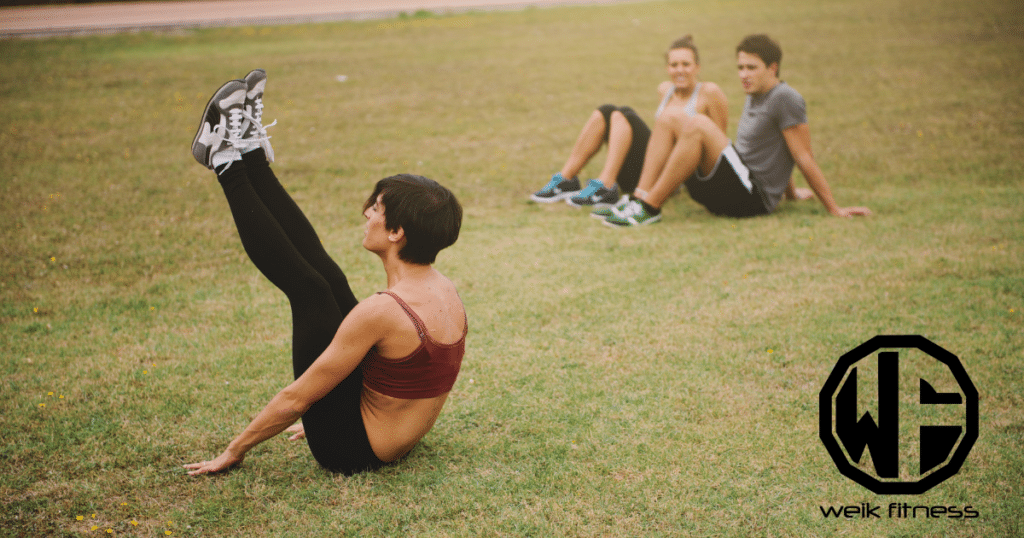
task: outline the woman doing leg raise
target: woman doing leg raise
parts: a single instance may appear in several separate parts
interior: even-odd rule
[[[464,348],[465,313],[451,283],[425,263],[403,263],[395,250],[378,253],[392,261],[388,287],[417,304],[440,308],[443,316],[434,316],[420,328],[415,310],[404,310],[397,293],[392,300],[374,297],[358,304],[342,271],[324,250],[313,227],[276,178],[267,161],[269,138],[253,111],[257,96],[261,105],[265,73],[257,69],[242,81],[227,82],[213,97],[192,148],[198,161],[217,171],[243,245],[256,267],[289,298],[293,324],[293,369],[296,381],[278,394],[250,426],[215,460],[185,466],[194,474],[222,471],[241,462],[247,450],[288,427],[296,439],[306,437],[315,459],[327,469],[348,474],[379,467],[406,454],[432,426],[456,377]],[[455,241],[462,212],[448,190],[422,177],[411,181],[413,188],[404,188],[392,177],[378,183],[377,197],[398,195],[398,202],[424,210],[415,198],[443,198],[443,207],[424,208],[449,217],[441,240],[423,235],[413,222],[409,229],[425,246],[418,262]],[[450,337],[461,328],[462,337],[446,338],[443,351],[409,364],[437,373],[433,383],[404,392],[379,392],[364,386],[364,365],[373,362],[372,377],[402,376],[402,365],[387,363],[389,353],[430,347],[433,332]],[[437,285],[441,293],[424,293],[419,287],[426,282]],[[302,425],[289,427],[301,415]],[[393,430],[381,431],[386,422]],[[364,354],[377,362],[363,361]],[[396,268],[411,269],[397,274]]]

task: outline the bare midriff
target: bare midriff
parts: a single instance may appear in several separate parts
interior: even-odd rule
[[[445,393],[435,397],[416,399],[401,399],[382,394],[364,386],[362,391],[360,409],[369,442],[373,451],[381,461],[391,462],[405,455],[431,430],[449,394]]]

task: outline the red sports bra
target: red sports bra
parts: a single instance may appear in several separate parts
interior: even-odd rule
[[[405,311],[415,325],[422,344],[405,358],[393,359],[381,357],[375,347],[368,352],[361,364],[364,386],[387,396],[404,399],[430,398],[438,396],[451,390],[458,375],[465,350],[465,339],[468,332],[468,322],[466,323],[462,337],[456,342],[451,344],[442,344],[430,337],[423,322],[403,300],[392,292],[384,291],[377,294],[385,293],[393,297]]]

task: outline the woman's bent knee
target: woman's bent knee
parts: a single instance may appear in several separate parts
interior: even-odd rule
[[[710,129],[717,129],[717,127],[710,118],[702,114],[698,114],[691,116],[681,111],[674,110],[670,111],[666,111],[656,119],[656,125],[669,129],[681,136],[689,135],[706,132]]]

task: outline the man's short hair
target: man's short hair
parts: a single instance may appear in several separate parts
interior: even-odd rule
[[[740,42],[736,49],[736,53],[743,52],[750,54],[754,54],[760,57],[767,67],[774,63],[777,67],[776,76],[779,76],[782,54],[781,46],[773,39],[765,34],[753,34],[746,37]]]
[[[460,231],[462,219],[462,207],[453,194],[446,188],[435,181],[425,177],[411,174],[399,174],[379,180],[364,206],[364,211],[375,203],[381,193],[384,208],[385,228],[391,231],[403,228],[407,243],[398,253],[400,259],[409,263],[425,265],[434,263],[438,252],[456,242]]]

